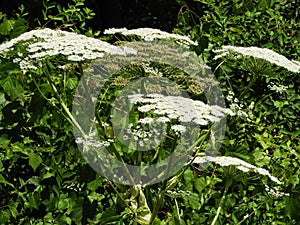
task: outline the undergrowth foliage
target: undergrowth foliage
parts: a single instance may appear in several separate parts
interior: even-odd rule
[[[291,3],[273,1],[269,4],[238,1],[230,8],[227,1],[179,1],[183,6],[179,13],[178,26],[174,31],[181,34],[172,34],[149,28],[131,30],[123,29],[108,29],[99,39],[89,38],[96,33],[85,28],[84,18],[76,22],[77,15],[87,19],[93,16],[91,9],[79,10],[84,7],[84,1],[74,0],[65,11],[55,4],[45,4],[44,18],[64,30],[37,29],[24,33],[28,28],[23,7],[14,19],[0,13],[0,31],[2,44],[0,44],[0,224],[230,224],[298,224],[300,203],[299,164],[300,157],[299,120],[300,101],[297,77],[300,73],[299,52],[299,42],[296,38],[296,21],[292,17],[285,19],[280,15],[289,9]],[[212,68],[225,97],[226,107],[211,106],[203,94],[205,83],[216,84],[207,76],[195,82],[187,72],[176,67],[158,62],[135,62],[115,73],[97,98],[95,119],[101,142],[94,141],[87,136],[74,137],[72,124],[79,125],[71,112],[72,102],[82,96],[74,95],[80,79],[95,59],[118,55],[130,58],[137,53],[134,42],[144,40],[150,43],[157,39],[186,46],[197,52],[199,58]],[[201,127],[193,132],[199,132],[199,138],[183,168],[168,179],[151,185],[136,184],[131,186],[113,182],[95,172],[80,153],[77,145],[84,145],[97,154],[101,148],[109,146],[110,153],[119,159],[135,165],[144,165],[159,162],[169,156],[187,128],[177,121],[191,120]],[[120,118],[127,113],[117,109],[111,117],[114,102],[130,82],[142,77],[150,78],[166,77],[188,93],[191,98],[171,96],[179,90],[171,86],[157,93],[159,85],[151,84],[148,95],[141,96],[135,93],[128,94],[128,100],[136,110],[129,115],[129,126],[121,129],[119,133],[127,144],[121,143],[113,130],[112,117]],[[218,155],[207,155],[203,150],[210,144],[207,138],[211,131],[211,124],[227,114],[226,133]],[[130,145],[146,146],[150,137],[154,122],[166,124],[163,142],[152,151],[139,153]],[[265,26],[255,21],[259,18],[269,21],[270,17],[274,18]],[[48,14],[50,8],[56,8],[57,16]],[[187,105],[195,105],[192,111],[184,110]],[[276,26],[280,28],[279,36],[273,33]],[[255,36],[251,35],[251,30],[255,30]],[[114,122],[122,124],[123,119]],[[90,88],[98,84],[90,83]],[[80,32],[86,35],[75,34]]]

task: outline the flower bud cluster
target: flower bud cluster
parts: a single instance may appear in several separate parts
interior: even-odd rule
[[[284,193],[286,192],[279,191],[278,187],[271,188],[267,185],[265,185],[265,189],[269,195],[271,195],[277,198],[280,198],[284,196],[290,196],[290,194],[288,193]]]
[[[62,188],[67,190],[68,191],[80,192],[82,189],[81,184],[77,182],[76,183],[64,184]]]
[[[175,191],[167,190],[166,193],[171,196],[177,197],[178,196],[187,196],[191,195],[191,191],[186,190],[188,191],[181,190],[177,191]]]
[[[230,104],[229,107],[238,117],[243,117],[249,119],[248,117],[249,117],[247,113],[244,111],[243,110],[244,105],[238,101],[240,100],[234,96],[236,95],[231,91],[229,91],[228,96],[227,94],[226,98]]]
[[[281,94],[282,93],[286,91],[288,87],[283,85],[277,84],[279,85],[277,85],[272,82],[270,82],[270,83],[267,87],[270,89],[268,90],[274,91]]]

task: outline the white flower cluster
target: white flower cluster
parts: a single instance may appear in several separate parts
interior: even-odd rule
[[[82,189],[81,185],[79,184],[81,183],[79,183],[75,182],[77,183],[65,184],[61,187],[63,188],[70,191],[80,192]]]
[[[53,56],[62,55],[66,56],[69,61],[81,61],[90,60],[103,57],[105,53],[123,55],[135,55],[138,53],[133,49],[125,46],[123,47],[118,47],[103,41],[78,34],[70,32],[58,30],[53,30],[46,28],[47,29],[33,30],[25,33],[5,43],[0,45],[0,54],[5,55],[6,52],[12,51],[17,43],[22,43],[26,48],[26,54],[19,54],[14,60],[14,62],[19,64],[22,70],[31,69],[36,69],[41,65],[37,64],[46,56]]]
[[[192,99],[179,96],[167,96],[160,94],[149,94],[145,96],[142,94],[137,94],[128,96],[129,100],[132,104],[143,104],[140,106],[138,106],[138,111],[143,112],[143,113],[152,111],[156,115],[162,116],[156,119],[157,122],[168,122],[174,119],[178,119],[178,121],[183,123],[190,122],[194,123],[198,125],[207,125],[211,122],[219,122],[226,114],[233,115],[235,114],[229,109],[223,108],[219,106],[215,105],[210,106],[198,100],[192,100]],[[185,129],[181,126],[173,126],[174,131],[179,132]]]
[[[182,190],[176,191],[167,190],[166,192],[168,195],[175,196],[181,196],[185,195],[183,196],[187,196],[191,195],[191,191],[187,190],[186,191]]]
[[[248,118],[248,114],[244,111],[243,110],[243,104],[240,103],[238,98],[236,98],[234,93],[231,91],[229,91],[227,97],[226,95],[226,99],[230,102],[229,108],[238,116],[241,117]]]
[[[215,105],[211,106],[199,101],[179,96],[167,96],[160,94],[150,94],[146,95],[142,94],[134,94],[132,95],[128,95],[128,99],[132,104],[137,105],[137,111],[144,113],[151,113],[152,117],[147,115],[142,118],[139,118],[136,125],[129,123],[127,128],[123,130],[122,137],[123,141],[128,142],[133,148],[139,147],[143,148],[157,146],[161,141],[163,137],[167,135],[166,130],[167,128],[166,123],[171,122],[170,128],[176,135],[187,134],[189,126],[185,124],[190,123],[202,126],[207,125],[211,122],[213,123],[218,122],[227,114],[234,115],[231,110]]]
[[[134,148],[139,147],[143,149],[146,146],[150,147],[148,146],[156,145],[160,143],[160,139],[159,136],[161,136],[161,129],[157,128],[155,125],[151,126],[151,129],[147,129],[147,130],[141,125],[134,126],[131,122],[125,131],[124,135],[122,137],[124,142],[125,140],[134,141]],[[141,118],[140,120],[139,118],[139,123],[144,124],[151,124],[154,120],[151,118]]]
[[[77,137],[75,140],[76,143],[79,144],[84,144],[86,146],[97,148],[106,147],[110,146],[110,144],[114,141],[111,139],[109,139],[106,141],[101,142],[93,140],[93,138],[92,137],[88,137],[85,141],[85,139],[81,137]]]
[[[290,196],[290,194],[288,193],[284,193],[286,192],[279,191],[278,187],[271,188],[267,185],[265,185],[265,189],[269,195],[271,195],[277,198],[279,198],[285,196]]]
[[[242,47],[226,46],[222,46],[222,48],[218,50],[214,50],[215,53],[219,54],[214,58],[215,60],[219,58],[227,56],[230,53],[236,53],[240,54],[244,56],[251,56],[255,58],[258,58],[263,59],[278,66],[282,67],[292,72],[299,73],[300,73],[300,64],[299,62],[287,59],[286,57],[266,48],[250,47]]]
[[[287,90],[288,87],[283,85],[277,85],[272,82],[270,82],[270,83],[267,87],[270,89],[268,90],[274,91],[281,94],[282,93]]]
[[[150,131],[147,131],[143,129],[140,125],[138,125],[134,127],[132,123],[129,124],[129,129],[128,127],[127,132],[133,134],[135,142],[136,140],[142,139],[146,140],[150,138],[151,137],[156,133],[154,129]],[[142,118],[138,121],[141,123],[143,123],[140,121],[144,121],[148,120],[149,122],[143,124],[149,124],[151,119],[153,118]]]
[[[160,72],[159,72],[157,68],[155,68],[151,67],[149,63],[143,63],[141,64],[145,72],[148,73],[161,77],[164,75]]]
[[[234,157],[220,156],[222,157],[203,156],[201,157],[195,157],[195,158],[192,162],[192,163],[201,164],[212,162],[213,162],[223,167],[224,166],[228,166],[232,165],[237,167],[236,168],[244,172],[247,172],[252,171],[258,173],[262,175],[267,176],[273,181],[280,185],[281,183],[278,179],[270,174],[270,172],[265,169],[257,167],[240,159]]]
[[[139,123],[144,124],[150,124],[154,122],[154,119],[152,118],[141,118],[140,120],[139,118]]]
[[[172,125],[171,128],[178,136],[181,132],[182,133],[186,131],[186,127],[182,125]]]
[[[133,29],[129,30],[125,28],[109,28],[111,29],[106,29],[103,34],[113,34],[120,33],[124,35],[135,35],[140,36],[143,40],[148,41],[152,41],[156,39],[170,39],[177,40],[186,45],[198,45],[197,42],[192,41],[189,37],[176,34],[172,34],[158,29],[148,28],[143,28]]]

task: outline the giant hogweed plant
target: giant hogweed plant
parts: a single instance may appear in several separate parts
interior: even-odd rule
[[[190,150],[191,154],[182,169],[168,179],[152,185],[137,184],[133,185],[118,184],[109,180],[105,181],[115,193],[114,200],[108,200],[109,204],[115,205],[119,214],[106,210],[101,201],[106,197],[101,197],[92,186],[92,182],[88,184],[87,189],[92,191],[88,198],[91,204],[96,204],[99,208],[95,216],[86,220],[93,224],[117,221],[121,224],[184,224],[188,223],[195,224],[204,223],[217,224],[223,221],[239,223],[246,221],[262,221],[257,209],[243,214],[238,205],[237,196],[233,196],[236,183],[247,184],[247,180],[241,178],[241,171],[257,178],[254,173],[267,177],[257,181],[249,190],[254,193],[265,192],[278,198],[288,195],[280,190],[282,182],[265,169],[234,157],[205,155],[204,149],[209,145],[218,144],[213,141],[208,143],[208,136],[213,137],[210,126],[227,114],[236,117],[248,116],[239,106],[232,104],[230,109],[210,105],[203,92],[205,84],[216,85],[212,79],[205,76],[196,81],[183,70],[175,66],[153,61],[133,62],[116,73],[105,82],[103,91],[97,97],[95,119],[100,141],[91,140],[86,130],[72,113],[71,108],[73,99],[78,100],[78,96],[74,96],[76,87],[85,70],[95,60],[115,55],[121,55],[129,58],[136,53],[134,42],[119,42],[115,45],[95,39],[64,31],[45,29],[31,31],[0,45],[1,61],[1,85],[3,92],[1,96],[1,148],[8,152],[21,151],[17,146],[23,146],[23,153],[29,157],[29,165],[34,169],[46,167],[47,172],[42,175],[46,179],[55,175],[51,171],[51,164],[44,162],[37,150],[45,148],[45,154],[53,152],[56,148],[69,151],[63,147],[64,140],[60,140],[60,135],[66,131],[71,139],[72,123],[81,135],[75,141],[86,148],[95,155],[102,156],[98,151],[107,146],[110,153],[122,162],[138,165],[147,165],[162,161],[173,152],[179,138],[183,136],[187,128],[178,122],[191,121],[202,128],[196,131],[199,136]],[[134,91],[125,96],[134,107],[130,113],[128,121],[114,121],[118,123],[127,123],[128,127],[121,126],[119,133],[127,142],[124,146],[113,131],[113,119],[125,117],[126,112],[117,109],[110,116],[113,103],[128,84],[140,77],[165,77],[176,83],[175,87],[168,85],[164,88],[154,82],[144,86],[140,84],[132,89],[147,88],[147,95],[140,95]],[[131,35],[131,40],[138,38],[150,42],[159,39],[180,45],[194,45],[198,44],[186,37],[147,28],[133,30],[115,29],[106,30],[106,34],[113,35],[117,33],[120,40],[120,34]],[[271,51],[257,48],[254,52],[271,53],[272,58],[268,60],[270,55],[263,54],[265,58],[252,54],[252,61],[263,59],[266,66],[270,62],[287,69],[294,73],[299,71],[299,63],[291,61]],[[46,214],[39,222],[45,221],[74,223],[81,224],[82,216],[76,217],[72,212],[73,210],[82,215],[82,203],[77,205],[73,202],[70,210],[55,212],[57,216]],[[152,134],[150,128],[156,130],[152,125],[153,121],[167,126],[164,135],[164,141],[148,152],[132,151],[149,144],[147,141]],[[15,185],[16,180],[6,177],[6,167],[2,165],[0,180],[2,185],[1,192],[8,186],[13,193],[20,193],[21,186]],[[18,206],[5,198],[2,202],[2,211],[18,219],[16,212]],[[224,46],[221,57],[230,52],[245,53],[254,51],[250,48],[242,49]],[[34,202],[34,207],[46,206],[52,196],[40,203],[41,195],[27,199]],[[248,95],[259,74],[255,74],[249,84],[239,96],[241,98]],[[10,122],[8,111],[20,113],[23,122],[18,121]],[[33,135],[42,133],[44,129],[52,133],[51,139],[45,140]],[[184,89],[193,98],[178,97],[178,88]],[[202,169],[209,163],[214,163],[222,167],[213,167],[212,173]],[[210,201],[217,201],[211,216],[207,211],[211,205]],[[285,87],[273,84],[272,89],[284,91]],[[61,196],[57,206],[62,207],[63,198],[67,198],[68,194]],[[231,220],[228,212],[237,203]],[[48,105],[49,112],[35,103]],[[220,189],[222,193],[212,190],[220,185],[225,187]],[[268,178],[278,186],[273,187],[268,183]],[[8,155],[2,154],[3,159],[13,159]],[[185,110],[192,104],[195,111]],[[276,57],[287,63],[276,63]],[[82,101],[95,101],[87,96]],[[73,190],[73,185],[68,185],[68,191]],[[228,94],[227,99],[232,100],[232,95]],[[178,59],[185,56],[177,53]],[[256,208],[264,207],[261,202]],[[91,77],[96,71],[89,71]],[[251,220],[254,215],[260,219]],[[98,85],[94,81],[89,86]],[[243,198],[241,189],[238,194]],[[22,106],[28,110],[22,111]],[[256,120],[249,116],[249,120]],[[59,194],[57,188],[54,193]],[[183,211],[188,210],[188,215]],[[62,123],[67,125],[60,127]],[[37,193],[37,185],[34,193]]]

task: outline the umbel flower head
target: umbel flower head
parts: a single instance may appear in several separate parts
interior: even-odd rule
[[[70,62],[90,60],[103,57],[105,53],[113,55],[121,55],[136,54],[135,50],[125,46],[121,47],[115,46],[103,41],[94,38],[86,37],[86,36],[70,32],[58,30],[53,30],[46,28],[47,29],[33,30],[25,33],[20,36],[0,45],[0,54],[5,57],[9,52],[14,50],[15,46],[20,43],[26,47],[26,52],[22,53],[19,53],[15,56],[13,61],[18,64],[22,70],[31,69],[37,69],[41,60],[47,56],[51,56],[64,55]]]
[[[213,162],[223,167],[224,166],[228,166],[232,165],[236,167],[238,169],[244,172],[247,172],[252,171],[262,175],[267,176],[274,182],[280,185],[281,183],[278,179],[270,174],[270,172],[265,169],[257,167],[240,159],[234,157],[222,156],[218,157],[208,156],[203,156],[201,157],[195,157],[191,162],[191,163],[202,164],[210,162]]]
[[[138,147],[149,146],[158,145],[165,134],[166,138],[168,131],[177,136],[183,138],[187,144],[191,139],[191,132],[194,131],[203,126],[209,126],[213,124],[218,123],[228,115],[235,115],[230,109],[215,105],[209,105],[199,100],[193,100],[188,97],[168,95],[164,95],[159,93],[150,93],[148,94],[131,94],[127,95],[129,102],[135,106],[139,116],[134,118],[137,120],[128,122],[125,130],[124,128],[123,113],[120,106],[118,106],[116,112],[121,112],[121,114],[116,113],[112,118],[115,125],[120,123],[120,127],[114,130],[121,129],[116,132],[126,136],[121,137],[128,144],[134,143],[135,148]]]
[[[210,106],[198,100],[192,100],[192,99],[179,96],[165,96],[161,94],[149,94],[145,96],[141,94],[136,94],[128,96],[131,103],[136,104],[143,104],[137,108],[140,112],[145,113],[151,111],[155,114],[162,116],[156,119],[163,122],[170,121],[173,119],[178,119],[179,122],[188,123],[192,122],[198,125],[204,126],[209,124],[209,122],[218,122],[227,114],[232,115],[233,117],[234,113],[229,109],[223,108],[219,106],[215,105]],[[173,129],[177,131],[184,130],[184,127],[174,126]]]
[[[215,60],[219,58],[224,57],[231,53],[240,54],[244,56],[253,56],[251,57],[262,59],[267,61],[280,67],[282,67],[292,72],[299,73],[300,71],[300,64],[299,62],[287,59],[286,57],[266,48],[252,47],[244,47],[226,46],[222,46],[221,49],[215,50],[213,51],[218,54],[214,59],[216,59]]]
[[[115,46],[103,41],[93,38],[87,37],[83,35],[70,32],[46,28],[44,29],[33,30],[20,35],[20,36],[0,45],[0,54],[3,57],[12,57],[14,62],[18,64],[23,71],[30,69],[35,70],[42,65],[40,64],[41,60],[47,56],[65,56],[68,61],[75,62],[90,60],[92,60],[103,57],[105,53],[112,55],[135,55],[138,53],[135,49],[125,46]],[[152,41],[156,39],[167,39],[187,45],[196,45],[197,43],[193,41],[188,37],[175,34],[171,34],[157,29],[147,28],[142,28],[131,30],[127,30],[126,28],[120,29],[116,29],[112,28],[105,31],[106,34],[110,34],[121,33],[125,35],[130,35],[134,34],[139,36],[146,41]],[[8,54],[14,50],[18,44],[25,46],[25,51],[14,55]]]
[[[172,34],[158,29],[148,28],[143,28],[133,29],[129,30],[125,28],[109,28],[111,29],[106,29],[103,34],[113,34],[120,33],[126,36],[129,35],[135,35],[140,36],[143,40],[148,41],[152,41],[156,39],[166,39],[179,41],[181,43],[185,45],[197,45],[197,42],[192,41],[189,37],[176,34]]]

